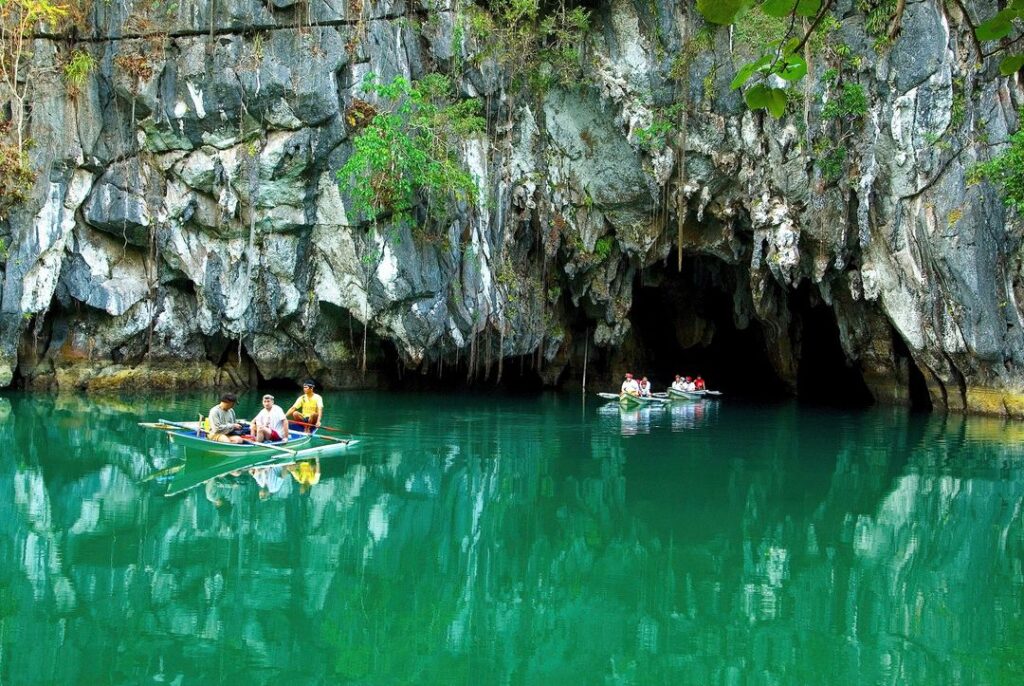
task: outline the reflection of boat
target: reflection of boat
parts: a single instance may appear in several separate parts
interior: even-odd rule
[[[248,453],[231,455],[216,455],[203,450],[184,449],[185,462],[182,468],[175,472],[165,495],[172,496],[189,490],[216,478],[255,467],[266,467],[290,465],[298,461],[316,458],[327,458],[347,453],[349,446],[359,442],[354,440],[347,445],[335,444],[309,448],[296,452],[298,459],[280,452],[274,455]]]
[[[643,407],[638,406],[630,408],[620,408],[621,434],[625,436],[650,432],[650,407]]]

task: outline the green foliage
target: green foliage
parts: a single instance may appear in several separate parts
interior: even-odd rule
[[[895,19],[899,4],[898,0],[857,0],[856,8],[865,14],[864,24],[866,32],[875,39],[874,45],[876,50],[880,50],[887,46],[890,40],[889,35],[890,27]]]
[[[90,53],[82,50],[76,50],[72,54],[64,66],[64,78],[70,92],[77,93],[86,82],[95,65],[95,60]]]
[[[757,47],[759,43],[764,51],[761,56],[741,66],[730,85],[733,90],[748,86],[744,93],[744,99],[750,109],[764,109],[777,118],[785,114],[788,97],[785,89],[774,85],[774,76],[788,82],[798,81],[806,75],[808,68],[805,58],[801,53],[802,42],[790,35],[795,25],[795,16],[802,16],[813,8],[816,14],[821,3],[802,0],[767,0],[757,7],[758,13],[749,13],[733,17],[741,43],[749,47]]]
[[[634,129],[633,135],[638,145],[648,150],[661,150],[669,144],[669,136],[674,130],[673,121],[678,119],[683,105],[678,103],[669,107],[656,109],[652,122],[649,126]]]
[[[836,147],[829,146],[820,152],[818,157],[816,163],[823,179],[827,184],[835,184],[842,178],[845,172],[845,164],[847,153],[844,147],[834,146]]]
[[[750,90],[758,89],[753,93],[744,95],[749,107],[766,109],[777,118],[785,113],[786,92],[772,83],[774,75],[792,82],[800,80],[807,73],[807,66],[799,54],[808,44],[812,50],[821,49],[857,70],[864,63],[860,55],[853,55],[848,45],[826,41],[827,36],[839,27],[838,20],[827,13],[833,3],[824,4],[821,0],[697,0],[697,10],[711,24],[734,26],[742,39],[741,44],[756,44],[759,38],[763,43],[762,56],[741,66],[732,83],[733,89],[744,87],[753,80]],[[856,9],[865,15],[865,30],[876,38],[876,47],[882,47],[898,25],[904,4],[898,0],[856,0]],[[1008,37],[1015,29],[1015,22],[1024,21],[1024,0],[1010,0],[1005,8],[977,26],[975,34],[979,41],[997,41]],[[1000,69],[1005,76],[1024,69],[1024,52],[1010,52],[1001,60]],[[1018,43],[1023,36],[1019,36],[983,56],[987,57]],[[745,22],[761,29],[742,31],[741,27]],[[778,36],[781,25],[786,27],[782,37]],[[783,21],[772,23],[768,18]]]
[[[462,167],[457,155],[457,144],[465,137],[481,131],[485,123],[480,114],[480,103],[476,99],[455,101],[450,80],[441,74],[430,74],[414,84],[399,76],[387,84],[378,83],[374,75],[368,74],[362,86],[363,92],[376,94],[382,101],[382,108],[353,140],[354,152],[338,172],[338,178],[344,189],[351,193],[357,213],[371,222],[388,213],[398,223],[410,222],[416,207],[424,206],[429,220],[442,223],[460,203],[474,204],[477,194],[475,178]]]
[[[604,236],[596,241],[594,250],[594,254],[598,261],[603,261],[607,259],[611,253],[612,248],[614,244],[614,238],[610,236]]]
[[[27,151],[19,150],[16,144],[6,144],[0,141],[0,220],[5,219],[10,211],[27,200],[36,176],[31,168]],[[7,122],[0,122],[1,127]]]
[[[714,35],[708,27],[702,27],[687,41],[673,60],[669,75],[676,80],[682,80],[687,78],[689,68],[695,58],[702,53],[711,53],[714,48]]]
[[[776,17],[763,12],[749,11],[737,16],[733,29],[733,45],[739,54],[746,54],[763,51],[765,46],[782,43],[785,39],[789,26],[789,22],[783,18]]]
[[[968,179],[969,183],[976,183],[985,180],[995,183],[1001,188],[1005,204],[1014,208],[1019,212],[1024,212],[1024,130],[1020,130],[1011,136],[1009,146],[1002,152],[987,162],[975,165],[969,172]]]
[[[853,83],[848,83],[843,85],[842,89],[838,96],[828,101],[822,109],[822,118],[827,119],[853,119],[861,117],[867,113],[868,103],[863,87],[859,84]]]
[[[555,84],[570,86],[578,84],[581,80],[586,35],[590,28],[590,11],[580,6],[572,7],[572,0],[561,0],[557,3],[542,3],[538,0],[489,0],[486,11],[478,7],[468,9],[469,29],[482,47],[477,59],[490,56],[502,64],[516,86],[528,85],[541,91]]]
[[[951,107],[950,127],[959,128],[966,121],[967,107],[964,78],[953,79],[953,97]]]

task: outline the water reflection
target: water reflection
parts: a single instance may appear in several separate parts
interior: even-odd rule
[[[1024,460],[1015,426],[881,412],[846,414],[697,402],[692,409],[580,410],[577,401],[555,396],[537,400],[365,395],[326,398],[340,425],[371,439],[358,454],[311,464],[227,471],[176,497],[163,496],[181,456],[160,434],[138,430],[137,420],[183,415],[195,398],[112,401],[16,396],[0,404],[0,438],[14,453],[0,462],[0,681],[7,683],[288,681],[299,685],[354,680],[372,683],[819,683],[929,683],[1020,683],[1024,579]]]

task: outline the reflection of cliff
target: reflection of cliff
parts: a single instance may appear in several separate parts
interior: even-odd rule
[[[1022,605],[1020,571],[1024,474],[997,444],[976,444],[939,423],[866,415],[856,420],[824,417],[816,423],[791,408],[751,415],[722,410],[715,424],[673,434],[670,416],[651,424],[649,435],[624,438],[597,418],[553,400],[507,407],[471,401],[441,411],[431,402],[406,407],[372,397],[348,408],[350,424],[378,438],[354,458],[324,463],[324,479],[304,496],[294,488],[261,502],[251,481],[224,479],[217,487],[228,504],[217,510],[199,490],[168,500],[137,480],[174,455],[158,436],[139,435],[125,409],[16,399],[0,430],[4,444],[25,446],[0,466],[0,583],[4,682],[33,683],[187,678],[184,683],[286,680],[294,684],[365,680],[375,683],[727,682],[806,683],[821,681],[814,667],[831,669],[836,683],[895,682],[947,683],[954,673],[973,684],[992,680],[993,651],[1021,630],[1011,614]]]

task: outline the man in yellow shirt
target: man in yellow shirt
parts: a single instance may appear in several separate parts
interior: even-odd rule
[[[308,379],[303,382],[303,393],[285,413],[288,418],[318,427],[320,426],[324,410],[323,399],[314,392],[315,386],[314,380]],[[308,434],[312,426],[303,426]]]

